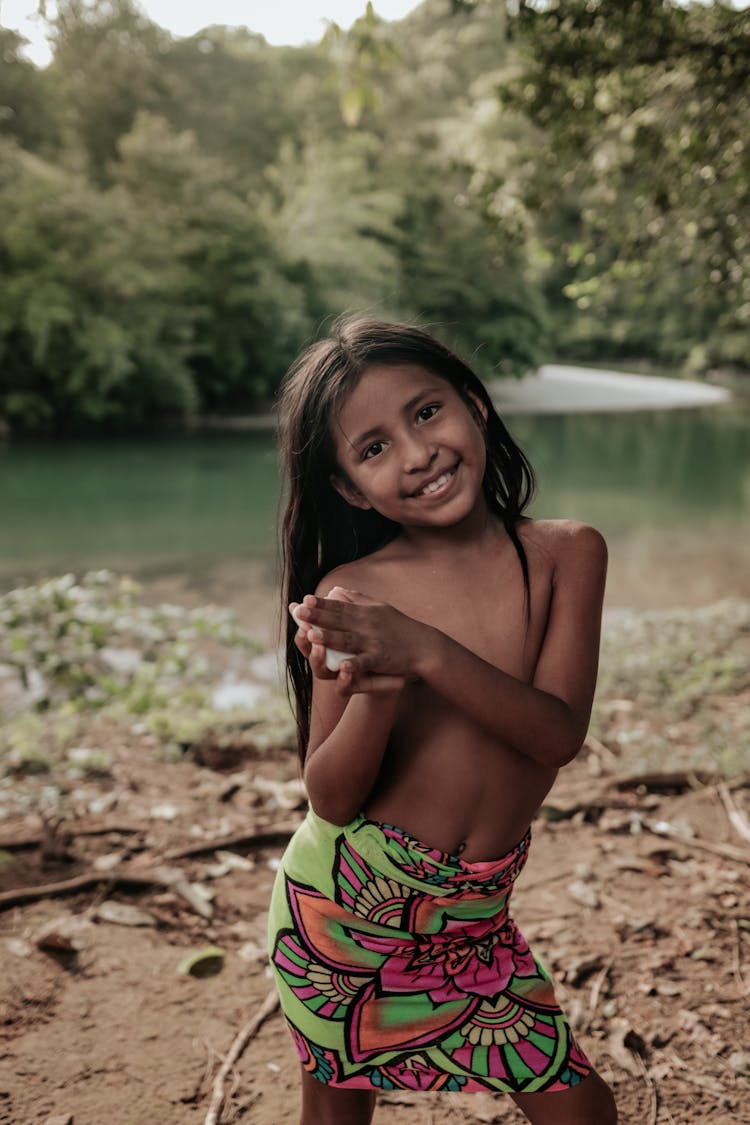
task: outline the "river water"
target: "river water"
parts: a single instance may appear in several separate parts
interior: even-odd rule
[[[279,485],[274,440],[271,433],[230,431],[118,440],[10,444],[0,448],[0,585],[3,589],[50,574],[106,567],[129,573],[144,583],[147,595],[195,603],[207,600],[236,607],[244,618],[269,630],[275,598],[276,549],[274,528]],[[609,608],[695,606],[729,596],[750,597],[750,409],[731,405],[706,408],[605,414],[518,415],[510,419],[512,432],[531,458],[540,484],[532,515],[581,519],[598,527],[609,540],[611,557],[607,601]]]

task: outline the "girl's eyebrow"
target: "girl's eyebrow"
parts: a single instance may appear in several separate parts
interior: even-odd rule
[[[440,393],[442,389],[437,386],[424,388],[405,403],[402,408],[402,413],[409,414],[423,398],[428,398]],[[350,443],[353,448],[357,448],[382,432],[382,424],[366,431],[361,434]]]

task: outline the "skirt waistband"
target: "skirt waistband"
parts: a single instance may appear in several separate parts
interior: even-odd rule
[[[482,896],[508,891],[526,863],[531,837],[531,828],[516,845],[502,856],[492,860],[468,861],[422,842],[402,828],[371,819],[362,814],[343,827],[333,825],[319,817],[310,809],[308,816],[309,827],[315,834],[344,836],[349,846],[369,864],[373,870],[387,877],[395,877],[417,889],[442,894],[474,890]]]

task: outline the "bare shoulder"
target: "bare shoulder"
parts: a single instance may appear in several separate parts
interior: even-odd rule
[[[596,573],[606,571],[607,559],[607,546],[603,536],[594,528],[582,522],[573,520],[534,520],[528,519],[519,526],[519,534],[524,544],[535,547],[547,555],[556,569],[571,566],[581,567]]]
[[[322,578],[314,592],[320,596],[326,596],[334,586],[338,586],[364,593],[370,593],[372,586],[377,584],[383,570],[391,560],[392,544],[386,546],[371,554],[337,567]]]
[[[318,584],[314,592],[320,596],[326,597],[331,589],[337,586],[354,589],[358,588],[357,584],[361,579],[361,572],[355,563],[343,564],[325,575]]]

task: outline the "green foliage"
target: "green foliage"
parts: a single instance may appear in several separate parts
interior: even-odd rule
[[[750,13],[723,2],[679,4],[675,1],[568,0],[549,4],[521,3],[516,27],[524,47],[523,71],[506,87],[506,102],[527,114],[543,132],[545,149],[533,160],[527,186],[553,260],[548,287],[574,304],[558,310],[562,345],[579,354],[645,355],[699,371],[712,364],[749,365],[750,245],[746,232],[750,182],[745,143],[750,123]]]
[[[354,131],[337,140],[310,138],[301,152],[289,145],[283,148],[272,174],[276,200],[267,221],[288,256],[295,252],[308,264],[321,312],[335,313],[347,308],[374,306],[385,299],[392,313],[400,266],[397,243],[399,237],[398,220],[403,203],[399,191],[389,186],[382,170],[381,146],[372,134]]]
[[[571,0],[507,5],[499,0],[426,0],[398,25],[381,20],[369,4],[348,33],[333,25],[317,47],[273,48],[249,30],[210,27],[179,41],[150,21],[133,0],[61,0],[50,23],[55,59],[44,72],[23,61],[19,36],[0,30],[0,415],[16,431],[130,428],[202,411],[244,411],[271,399],[291,358],[329,318],[351,308],[430,324],[489,374],[522,373],[556,352],[589,359],[643,357],[698,373],[713,364],[749,364],[750,258],[746,137],[750,128],[750,14],[725,2]]]
[[[46,772],[64,758],[89,774],[108,770],[108,759],[97,749],[77,746],[86,717],[92,713],[132,727],[135,718],[160,741],[169,742],[179,731],[194,732],[218,721],[210,696],[231,654],[257,652],[255,640],[238,626],[232,612],[208,606],[193,610],[169,604],[154,606],[141,603],[138,583],[107,571],[86,573],[79,582],[70,574],[13,590],[0,597],[0,672],[3,676],[3,709],[0,737],[0,760],[10,772]],[[268,700],[251,719],[278,729],[278,705]],[[14,673],[17,678],[14,691],[8,680]]]
[[[177,685],[203,683],[210,668],[206,658],[198,649],[198,642],[206,641],[253,650],[255,642],[237,626],[230,611],[208,608],[192,612],[170,604],[153,607],[139,603],[140,586],[132,580],[107,571],[89,572],[78,584],[72,574],[44,581],[34,586],[17,588],[0,597],[0,664],[16,670],[25,690],[32,693],[37,711],[67,703],[77,710],[97,709],[114,699],[137,703],[145,692],[154,692],[166,701]]]
[[[742,702],[750,685],[750,604],[739,601],[727,601],[689,611],[625,613],[604,624],[597,698],[592,718],[591,734],[621,754],[628,772],[685,768],[716,770],[729,775],[747,771],[750,728],[750,714]]]
[[[167,233],[154,221],[144,231],[144,222],[124,192],[96,190],[79,174],[41,160],[6,142],[2,143],[0,205],[3,221],[0,231],[0,408],[10,422],[31,427],[52,423],[60,430],[81,422],[138,421],[152,412],[184,412],[195,408],[198,400],[185,359],[192,330],[181,299],[187,284],[182,265],[168,252]]]
[[[0,27],[0,136],[14,137],[23,147],[35,152],[56,140],[57,123],[47,75],[42,74],[19,53],[24,43],[23,38],[13,31]]]
[[[51,76],[63,108],[66,148],[83,156],[94,181],[106,183],[108,166],[116,158],[119,139],[131,130],[139,110],[158,111],[160,102],[166,92],[161,60],[170,43],[169,35],[148,19],[132,0],[60,0],[51,23],[54,57]]]
[[[346,34],[335,22],[330,25],[322,43],[334,64],[333,82],[338,92],[340,113],[346,125],[352,127],[359,125],[366,110],[378,112],[382,105],[382,90],[400,56],[399,49],[382,21],[377,17],[372,3],[368,1],[364,15],[355,21],[350,31]]]

